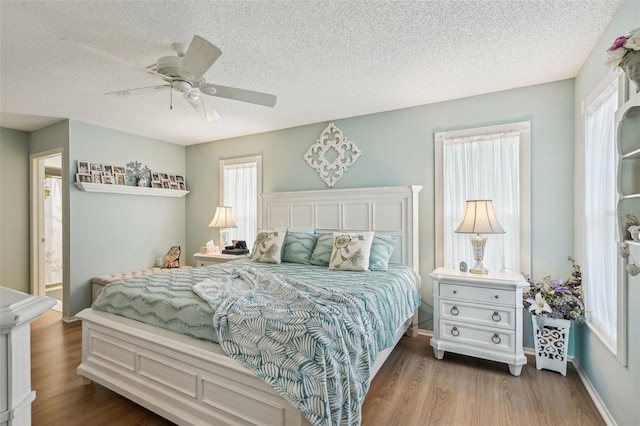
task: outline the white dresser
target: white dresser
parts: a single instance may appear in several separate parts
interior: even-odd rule
[[[31,425],[31,404],[35,397],[35,391],[31,390],[30,323],[56,304],[55,299],[30,295],[0,286],[0,425],[5,426],[15,425],[16,426]]]
[[[529,285],[521,274],[491,272],[485,275],[469,273],[447,268],[438,268],[429,275],[433,280],[434,329],[431,344],[437,359],[442,359],[445,352],[452,352],[505,363],[509,364],[509,371],[515,376],[519,376],[523,365],[527,363],[522,346],[523,325],[522,320],[522,293]]]

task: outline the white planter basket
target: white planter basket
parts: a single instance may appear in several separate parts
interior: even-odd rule
[[[568,344],[571,320],[562,319],[548,318],[540,316],[532,315],[532,320],[535,344],[536,364],[537,369],[547,369],[559,372],[566,377],[567,357]]]

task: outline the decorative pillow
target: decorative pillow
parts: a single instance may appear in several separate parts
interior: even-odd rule
[[[163,268],[180,268],[179,260],[181,252],[180,246],[172,246],[167,253],[163,258]]]
[[[374,232],[349,233],[339,232],[333,232],[333,248],[329,265],[329,269],[359,271],[368,271],[371,248]]]
[[[396,241],[393,237],[387,236],[374,235],[371,247],[369,269],[372,271],[387,271],[389,260],[392,254],[396,244]]]
[[[314,250],[318,238],[315,234],[303,232],[294,232],[288,231],[285,238],[282,259],[282,261],[295,263],[308,264]]]
[[[328,266],[329,264],[333,246],[333,235],[330,233],[320,233],[318,237],[316,244],[310,259],[309,263],[313,265],[324,266]]]
[[[256,237],[251,257],[253,261],[267,263],[273,263],[280,264],[281,260],[282,250],[286,232],[281,230],[272,230],[268,231],[259,231]]]

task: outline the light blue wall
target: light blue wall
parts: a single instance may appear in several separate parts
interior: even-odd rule
[[[82,192],[74,185],[77,160],[124,165],[131,161],[137,160],[155,170],[185,175],[185,147],[75,121],[64,121],[31,133],[20,132],[2,128],[1,168],[2,202],[0,209],[2,220],[1,285],[30,292],[29,240],[29,156],[59,148],[63,149],[63,174],[66,184],[63,189],[64,262],[64,316],[71,317],[91,303],[90,279],[97,275],[123,272],[153,267],[157,258],[165,254],[172,245],[186,246],[185,233],[185,198],[161,197]],[[187,256],[183,254],[180,262],[185,263]]]
[[[4,128],[0,128],[0,285],[20,291],[29,293],[30,289],[29,258],[29,200],[27,196],[29,189],[29,133]]]
[[[587,327],[581,327],[578,331],[576,358],[580,363],[618,425],[637,425],[640,421],[640,315],[637,310],[640,305],[640,279],[635,279],[629,283],[627,306],[629,311],[627,336],[628,342],[628,365],[623,367],[593,332]],[[576,158],[580,158],[583,152],[584,136],[584,121],[581,112],[581,104],[606,75],[609,69],[603,65],[606,59],[606,51],[617,37],[628,34],[630,30],[640,26],[640,1],[626,1],[622,6],[594,48],[575,81],[575,95],[574,106]],[[582,257],[582,227],[583,221],[581,215],[576,215],[576,255]],[[575,181],[577,195],[583,182],[581,176],[583,172],[579,168]],[[576,212],[583,211],[581,198],[577,197]],[[634,258],[640,260],[640,254],[637,249]]]
[[[147,196],[82,192],[73,184],[77,160],[123,165],[135,160],[154,170],[185,175],[185,147],[75,121],[70,121],[70,142],[68,170],[72,177],[69,181],[70,193],[70,274],[69,314],[73,315],[90,304],[91,292],[90,279],[97,275],[123,272],[148,268],[155,266],[156,258],[165,254],[172,244],[185,248],[185,198]],[[180,261],[187,259],[184,254]]]
[[[334,187],[339,188],[418,184],[424,187],[419,197],[420,217],[420,269],[423,280],[423,300],[431,303],[431,282],[427,274],[434,269],[434,202],[434,132],[531,120],[532,181],[531,196],[535,212],[532,216],[532,271],[534,277],[569,271],[568,256],[573,254],[573,79],[435,104],[339,120],[335,122],[349,139],[355,141],[363,154]],[[219,191],[219,174],[218,161],[223,158],[262,154],[264,192],[325,189],[325,185],[302,157],[328,123],[317,123],[290,129],[202,144],[187,147],[187,165],[189,184],[193,192],[187,199],[187,230],[188,254],[194,254],[202,244],[216,234],[207,226],[218,203]],[[525,320],[526,346],[533,347],[529,318]],[[431,315],[428,307],[421,315],[421,321]],[[421,328],[431,328],[431,323],[424,323]]]

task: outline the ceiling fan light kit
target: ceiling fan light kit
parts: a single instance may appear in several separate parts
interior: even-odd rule
[[[177,56],[165,56],[158,59],[157,63],[146,68],[131,64],[116,56],[72,40],[63,38],[59,40],[120,64],[142,71],[160,78],[164,81],[162,85],[109,92],[104,94],[122,97],[127,97],[131,95],[151,93],[164,89],[174,89],[181,94],[204,120],[209,121],[220,119],[219,115],[202,95],[212,96],[249,103],[270,107],[274,107],[278,97],[274,95],[242,89],[212,84],[206,82],[203,76],[222,54],[221,50],[211,43],[200,36],[195,35],[189,45],[182,43],[176,43],[172,44]]]

